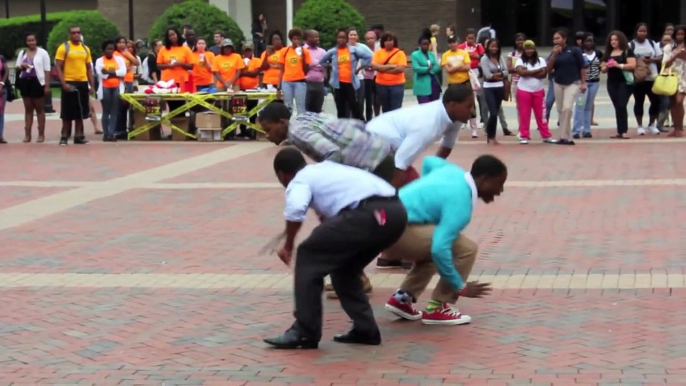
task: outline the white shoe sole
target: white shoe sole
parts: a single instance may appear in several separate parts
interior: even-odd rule
[[[460,325],[467,324],[471,323],[471,317],[467,315],[460,315],[462,316],[458,319],[448,320],[440,320],[442,321],[434,320],[422,319],[422,324],[431,325]]]
[[[414,321],[418,320],[422,318],[422,312],[417,315],[412,315],[405,312],[391,305],[387,304],[385,304],[385,306],[386,310],[387,310],[395,315],[404,319]]]

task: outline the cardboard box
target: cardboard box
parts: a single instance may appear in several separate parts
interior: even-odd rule
[[[189,117],[182,116],[176,117],[171,119],[170,122],[185,132],[188,132],[189,128],[190,121]],[[192,138],[187,136],[182,133],[178,132],[177,130],[171,129],[172,133],[172,141],[183,141],[192,140]]]
[[[204,112],[195,114],[195,124],[196,128],[201,129],[206,129],[204,128],[211,129],[221,127],[221,120],[222,116],[218,114],[211,112]]]
[[[198,128],[198,141],[207,142],[222,141],[221,130],[223,129],[219,128]]]
[[[145,141],[162,140],[161,130],[161,126],[157,125],[147,131],[132,137],[132,140]],[[134,130],[140,128],[140,127],[149,123],[150,122],[145,119],[146,115],[144,111],[134,110]]]

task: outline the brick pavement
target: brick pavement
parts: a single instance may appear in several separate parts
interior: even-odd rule
[[[497,291],[488,299],[460,301],[460,308],[475,319],[471,326],[439,327],[397,322],[382,309],[383,302],[402,278],[402,272],[368,269],[376,289],[371,299],[385,339],[380,347],[347,347],[328,340],[349,325],[337,302],[326,301],[325,341],[320,351],[282,352],[266,349],[260,338],[283,331],[291,321],[291,277],[274,256],[257,255],[262,244],[280,230],[283,193],[274,180],[270,161],[276,149],[267,143],[205,144],[123,143],[61,149],[51,144],[11,144],[0,149],[8,161],[0,165],[0,384],[190,385],[331,384],[397,385],[468,384],[682,384],[686,378],[682,298],[686,291],[683,244],[686,178],[680,168],[683,142],[654,138],[617,142],[605,140],[610,130],[599,130],[599,138],[572,148],[541,145],[489,147],[464,137],[450,159],[466,167],[476,155],[490,151],[508,162],[511,176],[504,194],[492,205],[479,205],[467,234],[480,242],[481,252],[473,277],[492,281]],[[21,139],[15,123],[10,124],[11,139]],[[305,232],[317,223],[313,218]]]

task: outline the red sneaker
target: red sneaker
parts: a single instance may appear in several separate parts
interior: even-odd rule
[[[411,302],[401,302],[392,296],[385,305],[385,308],[390,312],[402,318],[409,320],[418,320],[422,318],[422,312],[415,309]]]
[[[446,303],[443,303],[442,307],[432,312],[423,312],[422,321],[423,324],[434,325],[456,325],[467,324],[471,322],[471,316],[461,314],[457,309]]]

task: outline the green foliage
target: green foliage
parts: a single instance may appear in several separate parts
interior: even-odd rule
[[[163,39],[168,28],[176,28],[181,33],[183,24],[190,24],[193,28],[196,37],[202,37],[209,40],[207,45],[213,45],[212,37],[216,30],[220,30],[224,32],[228,38],[232,40],[236,49],[240,49],[240,47],[245,40],[245,37],[242,31],[235,21],[224,12],[217,7],[201,0],[191,0],[171,6],[157,19],[153,25],[149,34],[149,39]]]
[[[97,11],[77,11],[64,18],[56,25],[53,28],[49,35],[47,51],[53,59],[59,45],[69,40],[69,29],[74,26],[79,26],[86,44],[91,51],[91,55],[94,60],[102,55],[101,44],[106,40],[115,38],[120,35],[117,26]]]
[[[40,15],[27,15],[29,16],[13,17],[6,19],[0,19],[0,53],[6,58],[14,58],[20,49],[25,48],[25,34],[28,32],[39,34],[41,30],[41,19]],[[48,13],[46,16],[47,21],[46,28],[46,33],[49,33],[53,27],[65,18],[73,14],[73,12],[60,12],[58,13]]]
[[[318,31],[320,35],[320,43],[323,48],[327,49],[336,45],[337,30],[340,28],[346,28],[355,27],[360,35],[361,41],[365,31],[365,23],[364,16],[359,12],[345,0],[308,0],[301,5],[294,18],[294,25],[304,30],[309,29],[314,29]]]

